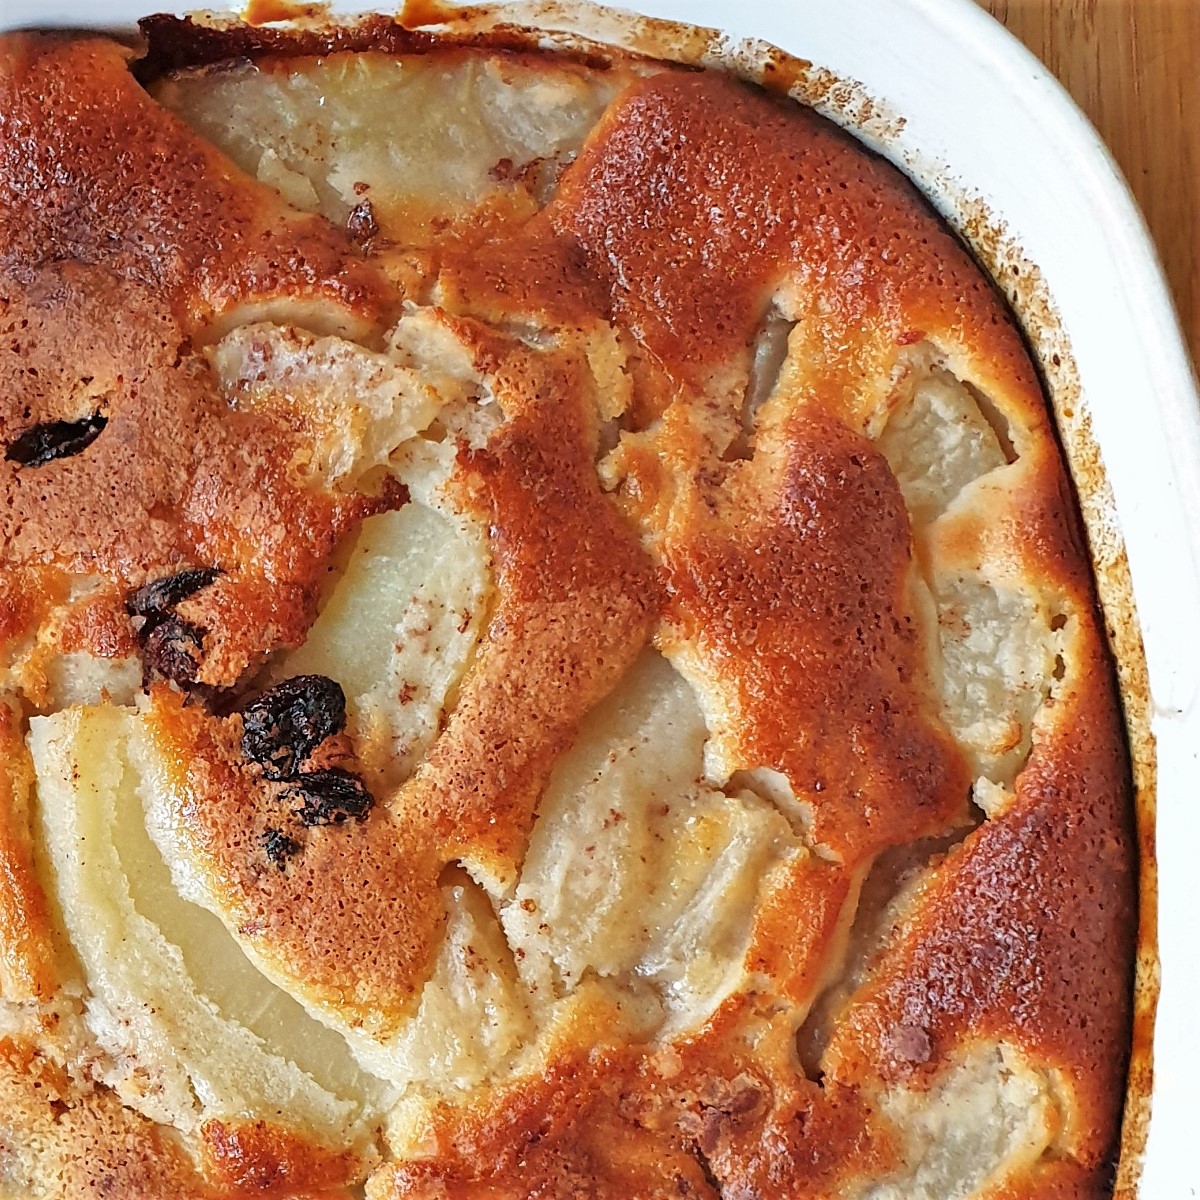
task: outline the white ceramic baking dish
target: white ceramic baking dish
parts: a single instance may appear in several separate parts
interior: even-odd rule
[[[1200,1190],[1192,1127],[1200,1106],[1200,1040],[1193,1015],[1200,1010],[1200,955],[1194,948],[1200,921],[1200,882],[1193,865],[1200,855],[1200,420],[1200,400],[1155,252],[1127,188],[1094,130],[1046,70],[971,0],[642,0],[628,5],[644,15],[720,28],[728,37],[707,49],[714,61],[762,63],[761,48],[744,53],[743,38],[767,41],[818,66],[796,78],[796,90],[907,170],[964,236],[1008,293],[1042,365],[1087,521],[1102,597],[1120,670],[1141,794],[1144,846],[1151,866],[1145,879],[1138,1053],[1118,1194],[1143,1200],[1179,1200]],[[156,0],[1,0],[0,27],[55,25],[126,28]],[[552,4],[501,6],[522,22],[553,26],[563,20]],[[1152,1029],[1154,1069],[1148,1137],[1145,1117]],[[619,20],[604,30],[614,40],[630,29]],[[1162,994],[1154,1014],[1157,977],[1156,930]],[[339,13],[369,7],[351,3],[333,6]],[[1152,864],[1157,842],[1157,910]]]

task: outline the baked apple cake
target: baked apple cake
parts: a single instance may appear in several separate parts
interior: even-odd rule
[[[1125,740],[1079,521],[1037,375],[998,292],[903,176],[809,107],[729,74],[513,28],[408,29],[379,17],[346,26],[151,17],[137,50],[95,34],[8,34],[0,68],[0,562],[0,1195],[15,1198],[345,1197],[546,1200],[936,1200],[1098,1197],[1110,1190],[1129,1034],[1136,872]]]

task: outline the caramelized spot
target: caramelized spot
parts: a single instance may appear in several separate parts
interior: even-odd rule
[[[223,28],[190,18],[161,13],[141,19],[138,24],[146,43],[146,55],[133,65],[134,75],[146,83],[172,70],[240,59],[258,60],[270,56],[323,56],[352,51],[378,51],[395,55],[428,53],[449,46],[494,48],[515,54],[535,51],[540,60],[573,62],[600,72],[610,68],[611,62],[607,54],[589,52],[586,46],[556,50],[543,47],[523,29],[503,25],[482,35],[467,32],[442,36],[406,27],[402,20],[374,13],[349,22],[289,29],[234,23]]]
[[[103,658],[119,658],[135,654],[138,645],[118,588],[101,588],[96,593],[73,605],[66,614],[59,632],[58,648],[65,653],[82,651]]]
[[[311,3],[301,4],[291,3],[286,0],[250,0],[243,12],[244,20],[252,27],[266,24],[314,17],[327,11],[326,5]]]
[[[201,1129],[202,1160],[208,1174],[221,1184],[223,1190],[238,1189],[237,1195],[271,1196],[319,1195],[325,1200],[349,1200],[349,1185],[360,1180],[364,1172],[363,1164],[353,1152],[328,1150],[314,1145],[306,1138],[286,1127],[265,1121],[227,1119],[206,1121]]]

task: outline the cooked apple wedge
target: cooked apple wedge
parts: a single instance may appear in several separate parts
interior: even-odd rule
[[[486,893],[463,872],[451,869],[443,883],[442,894],[448,917],[447,930],[432,976],[423,989],[418,1010],[396,1039],[387,1044],[372,1044],[364,1038],[355,1043],[361,1059],[381,1075],[439,1090],[472,1087],[501,1069],[533,1033],[527,988],[518,979],[511,951]]]
[[[899,483],[915,528],[923,528],[943,513],[972,482],[1004,466],[1008,460],[999,439],[967,385],[946,370],[921,359],[906,382],[905,394],[890,415],[878,443]]]
[[[414,501],[397,512],[382,514],[365,522],[348,564],[304,644],[278,664],[277,677],[312,673],[336,679],[346,692],[349,730],[363,764],[386,788],[408,777],[438,732],[440,717],[463,675],[482,629],[492,586],[488,556],[482,536],[472,537],[466,526]]]
[[[702,783],[705,725],[692,688],[660,656],[648,653],[607,701],[590,715],[573,750],[562,758],[544,797],[515,898],[504,910],[504,922],[528,978],[545,994],[570,993],[588,972],[618,982],[642,979],[659,989],[667,1006],[685,1026],[701,1020],[739,978],[752,924],[773,866],[803,851],[786,820],[776,809],[751,794],[729,796]]]
[[[325,1140],[337,1142],[352,1136],[384,1094],[380,1084],[358,1068],[342,1038],[310,1017],[298,1003],[257,972],[216,917],[180,896],[146,829],[139,777],[127,751],[137,718],[128,710],[102,707],[73,709],[32,720],[29,742],[36,770],[40,830],[49,858],[47,872],[88,985],[87,1023],[111,1058],[105,1077],[129,1103],[155,1119],[189,1129],[207,1117],[269,1111]]]
[[[526,216],[554,181],[556,170],[571,159],[628,74],[621,70],[598,74],[580,71],[568,63],[527,65],[514,56],[393,55],[366,53],[303,60],[287,72],[261,71],[249,64],[218,72],[185,71],[156,85],[156,98],[231,157],[244,170],[275,189],[295,207],[318,212],[364,236],[374,230],[407,244],[424,244],[450,220],[463,219],[487,205]]]

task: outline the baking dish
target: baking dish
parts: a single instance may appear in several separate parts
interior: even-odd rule
[[[1185,1119],[1200,1106],[1199,1049],[1188,1041],[1188,1018],[1200,987],[1187,944],[1200,901],[1190,890],[1185,856],[1200,840],[1188,800],[1199,781],[1200,708],[1194,694],[1200,675],[1200,542],[1200,416],[1191,375],[1152,249],[1128,193],[1097,138],[1046,72],[969,0],[812,0],[799,11],[750,2],[734,12],[713,0],[676,0],[637,6],[646,15],[722,28],[726,39],[679,39],[669,27],[606,22],[595,33],[678,52],[755,73],[772,62],[761,44],[743,44],[745,38],[762,39],[820,64],[811,69],[776,62],[777,77],[908,170],[967,239],[1013,300],[1045,373],[1085,514],[1129,717],[1144,826],[1143,1002],[1120,1188],[1125,1195],[1177,1196],[1189,1179]],[[4,23],[126,26],[143,5],[49,6],[9,0]],[[1156,1039],[1158,1068],[1144,1169],[1140,1172],[1156,974],[1153,851],[1156,776],[1162,924],[1157,933],[1165,968]],[[577,14],[551,5],[498,5],[498,19],[582,29]]]

